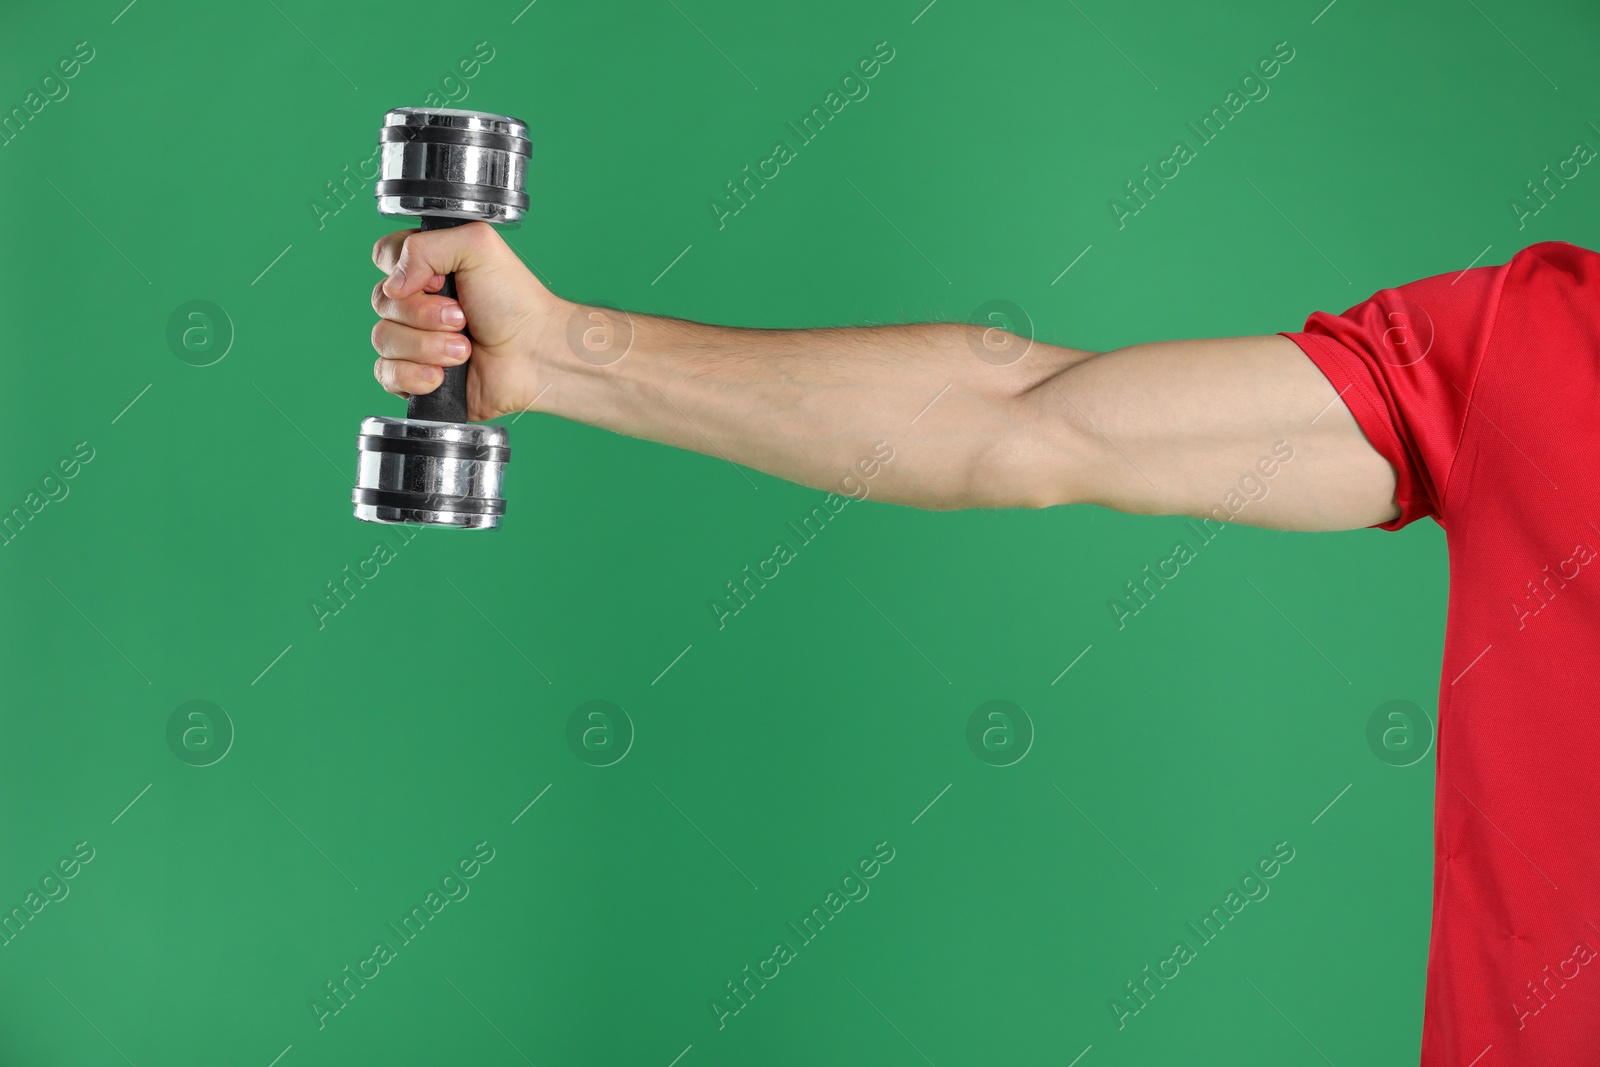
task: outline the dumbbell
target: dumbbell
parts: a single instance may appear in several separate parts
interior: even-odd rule
[[[382,523],[416,523],[472,529],[495,529],[506,509],[501,487],[510,452],[506,428],[467,422],[467,365],[445,367],[443,381],[432,393],[410,397],[406,418],[370,417],[363,420],[358,441],[358,474],[352,498],[357,519]],[[506,115],[446,108],[400,108],[386,112],[380,133],[382,165],[375,193],[380,214],[420,216],[422,231],[449,228],[476,220],[516,224],[530,203],[524,188],[527,159],[532,155],[525,122]],[[440,295],[456,297],[453,273],[446,278]]]

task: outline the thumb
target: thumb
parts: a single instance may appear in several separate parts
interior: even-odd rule
[[[462,273],[489,265],[502,241],[486,222],[475,221],[464,225],[445,229],[410,232],[403,240],[395,267],[383,284],[383,294],[393,299],[402,299],[423,291],[432,278],[453,273]]]

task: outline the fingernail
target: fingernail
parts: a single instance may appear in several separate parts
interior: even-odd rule
[[[386,291],[397,291],[404,284],[405,272],[403,267],[397,266],[388,279],[385,286]]]
[[[446,349],[448,354],[459,362],[467,357],[470,347],[468,342],[464,337],[455,336],[448,339],[446,343]]]
[[[448,304],[442,310],[442,318],[445,325],[456,326],[464,325],[465,317],[462,308],[456,304]]]

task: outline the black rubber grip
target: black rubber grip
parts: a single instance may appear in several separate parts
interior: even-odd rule
[[[443,382],[432,393],[413,395],[408,403],[407,417],[411,419],[464,423],[468,421],[467,394],[467,364],[445,366]],[[422,216],[420,229],[424,231],[457,227],[473,220],[431,216]],[[445,276],[444,284],[438,295],[456,298],[454,273]],[[462,336],[470,336],[463,327]]]

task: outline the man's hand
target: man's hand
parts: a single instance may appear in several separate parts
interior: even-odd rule
[[[530,409],[538,392],[537,345],[553,322],[558,330],[564,320],[564,303],[548,291],[487,223],[477,222],[454,228],[428,231],[404,230],[384,236],[373,247],[373,262],[388,275],[372,291],[372,305],[381,317],[372,334],[373,347],[380,353],[373,374],[387,391],[402,397],[433,392],[443,379],[443,367],[468,361],[468,419],[476,422]],[[435,295],[451,272],[455,273],[457,300]],[[462,335],[470,327],[471,338]]]

